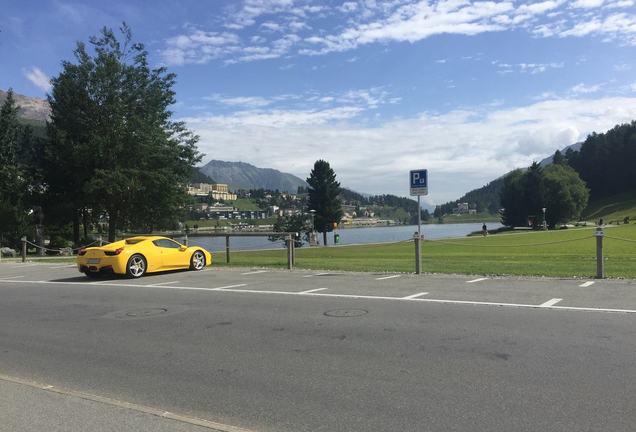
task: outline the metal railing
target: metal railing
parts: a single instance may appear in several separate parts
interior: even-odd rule
[[[205,237],[225,237],[225,247],[226,263],[231,264],[231,246],[230,237],[262,237],[279,238],[285,241],[287,252],[287,269],[292,270],[295,264],[295,239],[298,237],[299,233],[293,232],[259,232],[256,231],[252,232],[236,232],[228,233],[230,232],[218,233],[206,233]],[[188,244],[188,234],[186,233],[183,238],[186,245]]]

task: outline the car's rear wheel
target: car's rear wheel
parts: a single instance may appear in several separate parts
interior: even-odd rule
[[[196,271],[202,270],[205,266],[206,264],[206,260],[205,255],[202,251],[198,250],[193,253],[193,254],[191,258],[190,269]]]
[[[133,278],[138,278],[144,275],[147,269],[147,261],[143,256],[139,254],[134,254],[129,260],[126,269],[126,273],[128,277]]]

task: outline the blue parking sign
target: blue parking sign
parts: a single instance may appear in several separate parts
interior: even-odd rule
[[[420,170],[414,170],[410,171],[410,196],[423,195],[428,195],[428,186],[427,169],[422,169]]]

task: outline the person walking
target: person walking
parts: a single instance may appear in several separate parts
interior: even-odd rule
[[[488,235],[488,231],[487,226],[485,223],[482,226],[482,234],[484,237]]]

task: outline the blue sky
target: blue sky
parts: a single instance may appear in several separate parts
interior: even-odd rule
[[[636,119],[636,7],[633,0],[470,1],[466,0],[325,1],[279,0],[211,1],[130,1],[90,2],[2,0],[0,20],[0,88],[36,97],[46,96],[49,78],[59,73],[61,60],[70,60],[76,41],[86,41],[103,26],[116,27],[124,20],[131,26],[136,40],[145,43],[154,65],[165,65],[178,76],[175,116],[184,120],[201,136],[200,149],[207,154],[204,159],[238,160],[293,173],[305,179],[316,158],[330,161],[343,185],[362,192],[408,195],[408,170],[429,168],[430,203],[446,202],[507,172],[540,159],[594,131],[604,131],[615,124]]]

